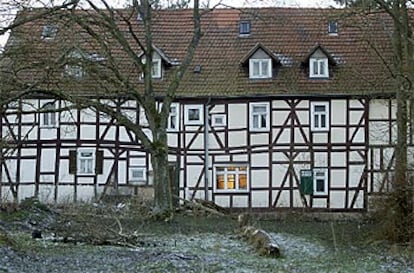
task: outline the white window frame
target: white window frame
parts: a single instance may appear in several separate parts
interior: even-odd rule
[[[329,78],[329,69],[328,58],[310,58],[309,63],[309,77],[312,78]],[[321,73],[321,67],[323,67],[323,71]],[[317,68],[315,71],[315,64]]]
[[[152,63],[152,67],[151,72],[152,78],[157,79],[163,78],[162,77],[161,60],[162,59],[154,58],[153,57]]]
[[[40,118],[40,126],[44,128],[56,128],[58,125],[58,112],[56,112],[56,108],[55,103],[51,102],[47,102],[42,105],[41,109]]]
[[[51,40],[55,39],[55,38],[57,34],[58,29],[56,25],[51,24],[47,24],[43,26],[42,30],[41,39],[44,40]]]
[[[154,52],[152,60],[151,77],[154,79],[161,79],[162,77],[162,61],[160,56]],[[142,59],[142,63],[145,64],[146,62],[146,56],[143,56]],[[141,77],[143,80],[144,78],[144,72],[142,72]]]
[[[268,102],[258,102],[256,103],[250,103],[249,108],[250,131],[259,131],[257,132],[264,131],[269,131],[270,127],[270,106]],[[256,107],[265,107],[265,112],[260,112],[254,111],[255,106]],[[264,116],[265,122],[265,126],[262,125],[260,121],[261,121]],[[258,119],[258,126],[255,126],[255,120]]]
[[[338,34],[338,21],[334,20],[330,20],[329,22],[328,20],[328,34],[330,35],[337,36]]]
[[[326,168],[314,168],[313,171],[313,195],[317,196],[322,195],[327,195],[328,193],[328,180],[329,182],[328,175],[328,169]],[[321,179],[322,179],[324,184],[323,185],[324,188],[323,191],[318,191],[317,188],[318,183],[316,182]]]
[[[239,35],[242,36],[249,36],[251,32],[251,22],[248,20],[243,20],[239,22]]]
[[[269,57],[268,59],[250,59],[249,62],[249,75],[250,79],[267,79],[272,78],[272,61]],[[259,73],[256,75],[254,72],[254,66],[257,65],[258,65]],[[267,63],[267,68],[265,71],[263,68],[263,64],[264,64]]]
[[[171,103],[170,107],[170,111],[167,123],[167,131],[178,131],[180,126],[179,121],[180,120],[179,117],[180,110],[179,105],[178,103]],[[175,124],[175,128],[174,128],[170,125]],[[175,112],[173,112],[174,110],[175,108]]]
[[[147,184],[147,171],[145,167],[146,166],[130,166],[129,169],[129,181],[130,183],[143,184]],[[141,172],[142,173],[142,177],[138,178],[139,177],[134,177],[134,175],[133,175],[135,171]]]
[[[218,164],[214,166],[213,173],[214,192],[219,193],[228,192],[232,193],[237,192],[249,192],[249,166],[246,164]],[[219,189],[217,186],[218,181],[217,180],[217,175],[224,175],[224,189]],[[228,181],[229,175],[235,175],[235,182],[234,189],[228,189]],[[246,188],[240,188],[240,183],[239,176],[242,175],[246,175]],[[228,170],[231,168],[235,168],[235,170]],[[240,170],[240,168],[245,168],[245,170]],[[224,170],[217,170],[222,169]]]
[[[78,80],[82,79],[85,75],[85,72],[83,68],[80,64],[66,64],[64,68],[65,76],[73,78]]]
[[[95,150],[93,149],[87,148],[77,149],[77,158],[76,156],[77,164],[77,174],[80,175],[93,175],[95,174],[96,162],[96,157]],[[89,153],[92,155],[90,156],[84,156],[83,153]],[[84,163],[88,163],[89,167],[86,167]]]
[[[185,114],[184,112],[185,118],[185,124],[188,125],[202,125],[204,121],[204,113],[203,108],[204,108],[202,104],[199,104],[195,105],[185,105],[184,108]],[[194,110],[199,112],[198,119],[192,119],[189,112]]]
[[[311,102],[311,131],[316,132],[320,132],[329,131],[330,127],[330,111],[329,102]],[[325,107],[325,111],[316,111],[317,106],[321,106]],[[323,122],[325,126],[321,126]]]
[[[226,115],[224,114],[215,114],[211,115],[211,123],[213,127],[225,127],[227,124]]]

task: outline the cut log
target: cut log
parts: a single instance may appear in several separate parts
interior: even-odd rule
[[[259,254],[263,256],[274,257],[276,258],[281,256],[280,248],[276,241],[272,237],[271,235],[262,229],[259,229],[251,225],[244,225],[251,221],[247,216],[240,215],[238,219],[240,227],[239,231],[242,238],[246,240],[248,243],[252,245]]]

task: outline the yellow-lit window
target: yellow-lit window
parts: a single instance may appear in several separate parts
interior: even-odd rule
[[[233,166],[224,166],[226,167],[221,166],[215,167],[215,189],[218,191],[224,191],[229,190],[233,191],[242,190],[248,190],[248,170],[246,166],[239,166],[235,165]]]

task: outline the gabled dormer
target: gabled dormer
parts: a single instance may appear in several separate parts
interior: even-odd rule
[[[161,79],[163,76],[165,69],[172,66],[181,64],[175,59],[172,59],[167,56],[161,49],[154,45],[153,44],[152,70],[152,78],[157,79]],[[145,64],[146,60],[146,55],[145,57],[144,52],[140,52],[139,56],[144,64]]]
[[[329,54],[321,45],[316,45],[309,54],[303,62],[303,66],[308,67],[308,74],[309,78],[314,79],[328,79],[331,77],[330,72],[332,67],[336,65],[336,61],[334,59],[331,54]]]
[[[244,66],[248,66],[249,74],[249,79],[271,79],[274,73],[274,69],[280,62],[276,56],[268,49],[264,46],[262,44],[258,43],[241,59],[240,63]]]

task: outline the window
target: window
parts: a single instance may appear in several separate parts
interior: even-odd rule
[[[272,64],[271,59],[250,59],[249,64],[249,77],[252,79],[256,79],[271,78],[272,76]]]
[[[226,116],[223,114],[216,114],[212,115],[212,126],[217,127],[222,127],[226,126]]]
[[[79,151],[78,149],[77,160],[77,173],[81,175],[94,174],[95,174],[95,155],[94,150],[90,149],[80,149]]]
[[[69,174],[85,175],[89,175],[102,174],[103,172],[104,152],[100,150],[96,150],[92,148],[81,148],[77,150],[69,150]]]
[[[240,21],[239,26],[239,34],[242,35],[249,35],[251,31],[251,26],[250,21]]]
[[[338,25],[337,21],[333,20],[330,20],[328,23],[328,34],[333,35],[337,35],[338,33]]]
[[[146,169],[145,167],[141,167],[131,166],[129,169],[129,181],[131,182],[135,182],[139,184],[145,184],[146,182]]]
[[[57,127],[57,115],[55,107],[55,104],[52,102],[47,102],[49,103],[45,103],[41,108],[40,119],[40,126],[45,127]]]
[[[168,119],[167,129],[171,131],[175,131],[179,130],[179,105],[176,103],[172,103],[170,106],[170,113]]]
[[[255,131],[265,131],[269,130],[269,115],[270,117],[269,110],[269,104],[267,103],[251,103],[250,106],[250,130]]]
[[[329,103],[327,102],[312,102],[311,105],[311,130],[314,131],[325,131],[329,130]]]
[[[203,105],[185,105],[185,124],[190,125],[202,125],[204,116],[203,115]]]
[[[84,76],[84,71],[81,65],[77,64],[66,64],[64,69],[65,73],[66,76],[69,77],[76,79],[82,79]]]
[[[79,80],[81,79],[85,76],[85,72],[81,64],[82,64],[83,55],[81,51],[77,49],[73,49],[68,55],[67,58],[67,62],[64,67],[64,72],[65,76],[75,79]]]
[[[151,72],[152,78],[154,78],[158,79],[162,77],[162,73],[161,60],[160,56],[158,54],[154,53],[153,55],[152,62],[152,67]],[[142,63],[145,64],[146,62],[146,58],[144,55],[142,58]],[[142,80],[144,77],[144,73],[142,73]]]
[[[328,59],[326,58],[311,58],[309,62],[310,73],[309,76],[311,78],[329,78],[329,72],[328,63]]]
[[[43,27],[41,37],[42,40],[52,40],[56,37],[57,31],[57,27],[54,25],[46,25],[44,26]]]
[[[152,64],[152,77],[155,78],[161,78],[161,59],[153,59]]]
[[[326,195],[328,192],[328,170],[324,168],[315,168],[313,171],[313,190],[314,188],[313,194],[316,195]]]
[[[215,180],[214,183],[214,187],[216,192],[225,191],[248,191],[248,167],[245,165],[231,165],[227,166],[214,166],[214,176]]]

